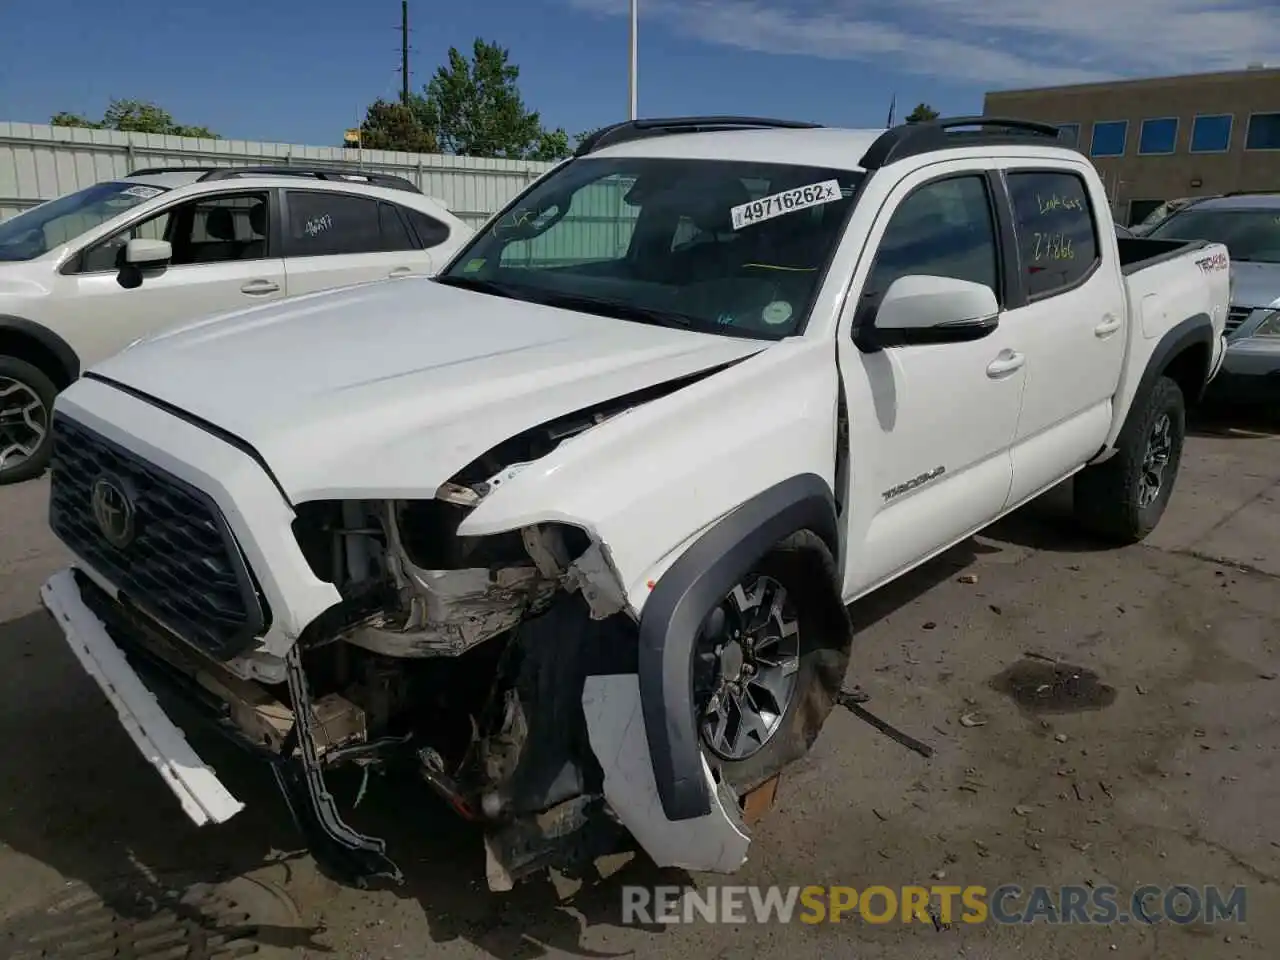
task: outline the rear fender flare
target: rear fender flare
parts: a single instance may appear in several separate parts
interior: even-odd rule
[[[1170,330],[1158,341],[1144,370],[1117,438],[1117,446],[1124,442],[1137,427],[1142,415],[1141,401],[1154,387],[1156,380],[1166,372],[1171,361],[1189,347],[1201,345],[1207,348],[1206,366],[1200,377],[1200,388],[1194,395],[1186,397],[1190,403],[1199,400],[1207,383],[1212,363],[1215,332],[1211,318],[1207,314],[1198,313],[1182,321]]]
[[[773,485],[731,511],[687,548],[657,582],[642,609],[639,624],[638,679],[645,727],[657,790],[667,819],[676,821],[698,818],[711,812],[711,798],[698,738],[692,686],[695,637],[706,616],[749,571],[752,565],[778,543],[800,530],[809,530],[821,539],[836,558],[841,556],[836,506],[829,484],[816,474],[802,474]]]

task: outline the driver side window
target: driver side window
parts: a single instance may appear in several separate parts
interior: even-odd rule
[[[127,229],[119,232],[99,242],[84,252],[81,257],[78,273],[86,273],[114,271],[120,269],[123,251],[129,240],[137,238],[162,240],[167,238],[170,219],[170,210],[166,210]]]
[[[991,202],[985,178],[980,175],[964,175],[927,183],[909,195],[895,210],[885,231],[864,289],[864,301],[881,297],[895,279],[908,275],[926,275],[964,280],[986,285],[1000,296],[998,244]]]

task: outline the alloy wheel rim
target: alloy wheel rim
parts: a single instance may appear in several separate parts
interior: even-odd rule
[[[1172,457],[1172,426],[1170,417],[1167,413],[1161,415],[1155,422],[1150,433],[1139,476],[1139,506],[1145,508],[1154,503],[1159,496],[1164,484],[1164,475]]]
[[[699,729],[704,743],[711,752],[725,761],[743,761],[758,753],[777,732],[797,691],[801,626],[787,590],[772,577],[758,576],[735,587],[707,619],[699,638],[695,671],[699,690]]]
[[[43,401],[32,387],[21,381],[12,378],[0,377],[0,473],[15,469],[28,461],[35,455],[48,433],[48,412]]]

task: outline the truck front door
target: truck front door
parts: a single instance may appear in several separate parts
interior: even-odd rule
[[[894,187],[873,223],[865,254],[857,268],[838,337],[838,353],[847,401],[850,456],[845,510],[848,538],[845,597],[860,595],[985,524],[999,513],[1008,495],[1012,474],[1010,448],[1017,425],[1023,387],[1020,347],[1005,322],[1008,315],[1001,251],[1002,230],[989,171],[978,167],[982,161],[966,160],[932,164],[906,177]],[[891,346],[865,353],[852,339],[856,324],[872,321],[876,301],[896,278],[910,275],[949,277],[989,285],[1001,306],[1000,322],[991,333],[968,342]]]

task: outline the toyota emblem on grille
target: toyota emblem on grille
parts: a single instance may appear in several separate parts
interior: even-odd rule
[[[92,488],[92,514],[104,538],[113,546],[120,549],[127,547],[135,537],[135,507],[124,486],[120,481],[105,476],[97,479]]]

